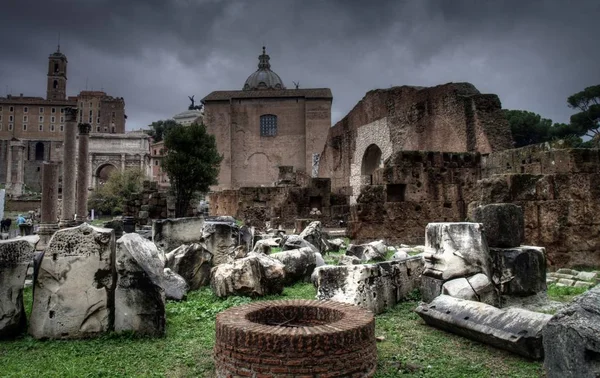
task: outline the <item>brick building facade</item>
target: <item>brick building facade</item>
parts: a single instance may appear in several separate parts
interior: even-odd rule
[[[309,89],[287,89],[277,74],[270,69],[269,57],[263,49],[263,54],[259,56],[258,70],[249,76],[241,91],[216,91],[211,93],[202,100],[207,131],[215,136],[219,152],[224,156],[220,170],[219,183],[214,190],[233,189],[249,186],[271,186],[278,180],[279,166],[292,166],[295,170],[311,173],[325,142],[331,123],[331,111],[332,97],[331,90],[327,88]]]

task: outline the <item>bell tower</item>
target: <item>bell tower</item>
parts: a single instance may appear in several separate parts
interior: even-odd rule
[[[49,56],[47,80],[47,100],[66,100],[67,65],[67,59],[65,55],[60,52],[60,45],[58,45],[57,51]]]

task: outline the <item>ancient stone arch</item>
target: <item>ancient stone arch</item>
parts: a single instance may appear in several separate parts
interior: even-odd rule
[[[101,185],[105,183],[108,179],[110,175],[111,174],[119,169],[114,164],[110,163],[106,163],[97,167],[94,171],[94,176],[95,186]]]
[[[352,189],[352,194],[350,197],[350,204],[355,203],[360,191],[361,185],[370,185],[373,172],[378,168],[382,166],[384,160],[391,156],[393,150],[387,118],[383,118],[371,123],[361,126],[357,129],[357,133],[354,152],[350,169],[350,185]]]

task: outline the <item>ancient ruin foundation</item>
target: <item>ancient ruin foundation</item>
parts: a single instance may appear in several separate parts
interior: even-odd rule
[[[254,303],[229,309],[219,314],[216,320],[215,360],[217,377],[254,376],[259,373],[268,376],[357,377],[371,377],[375,373],[377,358],[374,317],[372,313],[359,307],[336,302],[308,300],[282,300]]]

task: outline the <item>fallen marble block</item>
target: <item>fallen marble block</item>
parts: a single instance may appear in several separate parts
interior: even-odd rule
[[[493,285],[489,278],[482,273],[478,273],[470,277],[463,277],[450,280],[444,283],[442,287],[442,294],[448,295],[457,298],[468,300],[481,302],[492,305],[499,305],[499,298]]]
[[[600,286],[597,286],[575,298],[572,303],[557,312],[547,324],[543,332],[543,341],[545,353],[544,367],[547,378],[595,378],[600,377]]]
[[[117,285],[115,291],[115,311],[114,328],[115,332],[132,331],[140,335],[159,336],[164,335],[166,322],[165,307],[165,292],[161,285],[162,279],[162,261],[159,257],[159,251],[153,243],[136,233],[127,233],[117,240],[116,257]]]
[[[278,260],[284,264],[285,276],[285,284],[287,285],[292,284],[298,281],[308,280],[316,266],[317,253],[315,253],[309,246],[294,250],[288,250],[268,255],[271,257]]]
[[[17,336],[27,328],[27,323],[23,300],[23,291],[27,274],[28,267],[33,264],[36,245],[40,238],[36,235],[2,241],[0,241],[0,339],[11,338]]]
[[[34,287],[33,305],[30,319],[29,332],[35,339],[67,339],[93,337],[111,329],[110,321],[114,316],[111,304],[114,295],[115,277],[114,261],[115,257],[115,247],[114,230],[95,227],[85,223],[76,227],[59,230],[52,236],[38,269]]]
[[[546,290],[546,269],[545,248],[532,246],[521,246],[512,248],[490,248],[490,252],[493,262],[493,275],[500,284],[500,289],[502,294],[507,295],[526,296],[535,294]]]
[[[542,329],[553,316],[547,314],[539,313],[517,308],[511,308],[503,310],[484,303],[460,299],[445,295],[440,295],[427,304],[422,302],[415,310],[420,317],[429,325],[486,344],[518,354],[531,359],[542,359],[544,355],[544,349],[542,343]]]
[[[189,286],[189,290],[196,290],[203,286],[207,286],[210,282],[210,273],[212,266],[212,255],[202,243],[194,243],[190,244],[184,244],[165,255],[165,267],[170,269],[182,277]]]
[[[154,220],[152,226],[152,240],[158,248],[165,252],[171,251],[183,244],[188,244],[200,242],[203,236],[204,218],[198,217],[188,217],[186,218],[174,218],[170,219]]]
[[[250,252],[247,257],[233,261],[232,263],[225,263],[214,267],[211,272],[211,279],[210,286],[217,297],[225,297],[233,295],[256,297],[272,294],[280,294],[283,290],[285,278],[285,268],[283,263],[267,255]]]
[[[332,266],[322,266],[315,270],[314,278],[317,288],[317,299],[337,301],[357,305],[368,309],[376,313],[381,313],[407,297],[412,291],[420,287],[420,275],[423,269],[423,262],[421,258],[409,258],[404,260],[388,261],[372,264]]]

